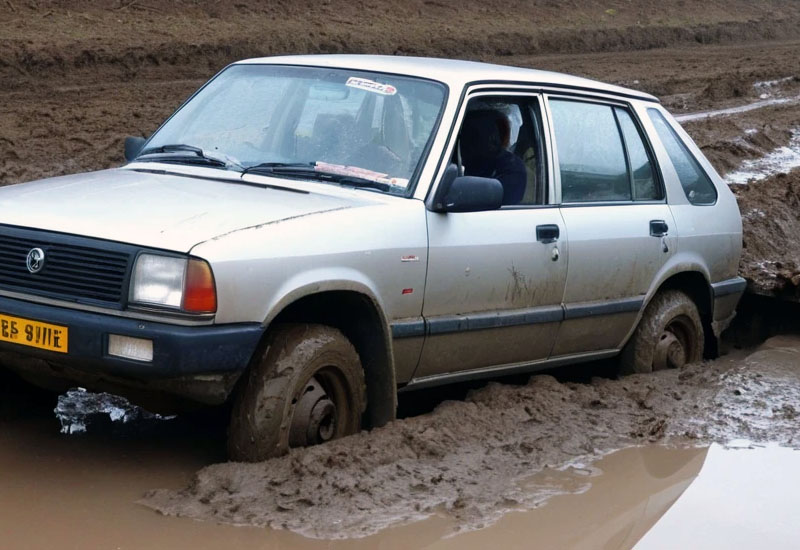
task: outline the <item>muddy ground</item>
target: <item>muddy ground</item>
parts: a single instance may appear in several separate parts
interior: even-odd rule
[[[586,463],[619,448],[651,442],[697,445],[743,438],[756,442],[773,442],[800,448],[800,338],[778,336],[751,353],[740,352],[711,363],[619,379],[596,378],[587,383],[561,382],[549,375],[534,376],[523,386],[494,383],[470,393],[464,400],[443,402],[432,413],[397,421],[386,427],[313,448],[292,451],[288,456],[257,464],[220,464],[203,469],[185,491],[153,491],[142,501],[160,512],[236,524],[260,525],[293,530],[308,536],[331,538],[368,535],[399,521],[413,521],[442,510],[454,517],[462,529],[478,528],[495,521],[505,511],[533,506],[546,498],[540,491],[520,489],[521,481],[535,472],[576,463]]]
[[[88,2],[0,0],[0,185],[122,164],[122,139],[127,135],[149,135],[188,95],[225,64],[241,57],[282,53],[358,52],[449,56],[562,71],[654,92],[676,114],[734,107],[761,101],[784,101],[745,112],[690,121],[683,124],[722,175],[734,174],[743,164],[793,144],[800,120],[800,5],[790,0],[689,2],[680,0],[643,1],[543,0],[500,2],[467,0],[457,3],[416,0],[388,6],[383,0],[351,2],[218,2],[213,0]],[[493,521],[505,509],[530,506],[544,498],[540,492],[519,489],[519,480],[545,468],[592,459],[619,447],[651,441],[680,445],[745,438],[797,446],[800,340],[772,339],[760,350],[740,351],[711,364],[623,379],[601,378],[579,382],[538,375],[521,385],[493,383],[461,400],[444,402],[430,414],[411,416],[379,430],[256,465],[219,464],[202,470],[186,490],[150,492],[144,503],[164,513],[235,523],[283,527],[318,537],[362,536],[398,521],[414,519],[445,509],[466,530]],[[798,300],[800,283],[800,172],[794,171],[745,185],[733,185],[743,214],[745,249],[741,265],[752,291]],[[2,395],[11,386],[0,377],[0,421],[13,422],[27,401],[40,394]],[[409,411],[417,409],[412,396],[401,402]]]
[[[94,541],[130,548],[148,548],[157,540],[183,548],[187,539],[204,548],[225,547],[222,541],[239,540],[243,547],[272,548],[306,544],[279,534],[211,529],[214,523],[271,527],[315,538],[363,537],[389,526],[433,516],[449,518],[442,535],[490,526],[506,512],[538,507],[557,495],[583,492],[591,480],[579,476],[570,484],[547,482],[561,471],[591,471],[596,460],[618,449],[642,445],[702,449],[712,442],[726,443],[743,439],[800,449],[800,336],[778,336],[755,348],[735,350],[720,360],[680,369],[618,379],[589,377],[599,365],[509,381],[492,382],[446,401],[430,394],[405,394],[400,401],[406,411],[439,403],[432,412],[406,417],[385,427],[321,446],[291,451],[290,455],[259,464],[218,464],[201,469],[192,479],[189,473],[201,465],[220,461],[224,455],[224,419],[211,415],[180,418],[157,423],[91,425],[88,434],[58,437],[58,423],[51,414],[55,399],[0,373],[0,432],[7,448],[0,449],[0,465],[7,464],[13,476],[0,478],[16,495],[27,484],[39,494],[31,514],[25,514],[12,502],[0,501],[0,507],[23,523],[18,531],[0,514],[0,535],[23,548],[48,548],[50,537],[37,535],[38,510],[47,511],[49,530],[79,544]],[[209,521],[203,525],[152,518],[130,506],[116,522],[109,517],[124,502],[142,498],[139,502],[162,513]],[[130,534],[155,529],[164,536]],[[104,511],[105,498],[117,508]],[[142,494],[142,488],[167,487]],[[41,484],[57,491],[50,496]],[[103,520],[119,525],[102,527]]]

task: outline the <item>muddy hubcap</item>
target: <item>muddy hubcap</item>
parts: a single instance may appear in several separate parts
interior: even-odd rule
[[[313,445],[325,442],[333,438],[336,431],[336,405],[329,397],[317,378],[313,377],[307,384],[296,404],[291,424],[289,442],[291,447],[299,447]]]

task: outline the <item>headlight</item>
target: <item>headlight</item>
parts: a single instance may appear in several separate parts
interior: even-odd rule
[[[131,282],[130,301],[136,304],[162,307],[196,313],[212,313],[216,311],[216,293],[213,275],[207,262],[198,259],[173,257],[150,254],[140,254],[136,261]]]

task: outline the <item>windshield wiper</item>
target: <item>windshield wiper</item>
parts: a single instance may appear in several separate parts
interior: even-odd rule
[[[219,156],[205,152],[200,148],[195,146],[184,144],[168,144],[161,146],[148,148],[144,150],[137,156],[136,160],[143,161],[157,160],[182,163],[196,163],[222,167],[226,167],[233,166],[238,168],[242,167],[238,162],[225,156]],[[188,153],[194,156],[181,155],[179,153]],[[152,157],[150,158],[140,158],[144,156]]]
[[[242,171],[242,175],[249,173],[262,173],[267,174],[274,173],[276,168],[303,168],[313,170],[315,162],[293,162],[289,163],[281,162],[264,162],[246,168]]]
[[[313,163],[277,163],[264,163],[250,167],[244,170],[243,174],[250,173],[285,176],[303,178],[335,183],[345,186],[350,186],[360,188],[369,188],[387,192],[391,190],[390,184],[375,181],[370,179],[354,176],[316,170]]]

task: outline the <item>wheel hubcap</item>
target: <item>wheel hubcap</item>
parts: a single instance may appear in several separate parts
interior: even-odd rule
[[[336,405],[330,398],[322,385],[316,377],[312,377],[307,384],[295,406],[290,430],[289,441],[291,447],[299,447],[313,445],[325,442],[333,438],[336,432]]]
[[[692,327],[682,316],[674,319],[667,325],[656,343],[653,361],[653,370],[660,370],[670,368],[681,368],[691,361],[695,351],[692,338]]]

